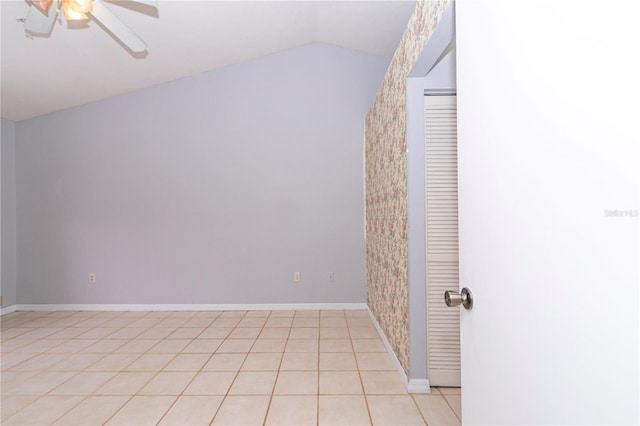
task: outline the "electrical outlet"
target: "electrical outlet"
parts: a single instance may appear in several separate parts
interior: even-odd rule
[[[89,283],[95,283],[96,281],[96,275],[92,273],[90,274],[89,275]]]
[[[334,282],[335,280],[335,273],[333,272],[329,272],[328,275],[328,281],[330,282]]]
[[[294,272],[294,282],[299,282],[301,281],[301,277],[300,272]]]

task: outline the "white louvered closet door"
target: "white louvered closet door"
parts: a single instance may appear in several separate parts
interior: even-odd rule
[[[431,386],[460,386],[460,333],[459,318],[460,310],[448,308],[444,302],[443,295],[446,290],[459,290],[458,264],[458,213],[456,96],[425,96],[425,127],[426,249],[428,378]]]

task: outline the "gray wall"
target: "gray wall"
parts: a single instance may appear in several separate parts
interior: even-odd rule
[[[424,85],[427,92],[432,91],[436,93],[456,93],[456,60],[455,49],[453,49],[442,58],[426,76]]]
[[[1,264],[1,293],[3,297],[2,307],[16,304],[16,197],[15,174],[15,126],[13,122],[2,119],[0,124],[1,156],[0,177],[1,187]]]
[[[26,121],[16,123],[18,278],[18,303],[241,303],[362,302],[366,301],[362,151],[364,118],[387,67],[386,59],[321,44],[312,44],[200,75]],[[302,273],[301,283],[293,283],[294,270]],[[88,284],[88,274],[96,273],[97,283]],[[335,272],[335,282],[328,282],[328,272]]]

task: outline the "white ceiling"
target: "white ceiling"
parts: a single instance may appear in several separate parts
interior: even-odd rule
[[[313,42],[320,42],[391,58],[415,5],[415,1],[160,1],[157,11],[134,4],[122,5],[111,2],[106,6],[147,43],[147,54],[137,58],[127,51],[94,21],[89,21],[88,27],[70,30],[64,20],[57,21],[49,37],[29,38],[25,36],[23,25],[18,19],[26,17],[30,5],[24,0],[1,0],[1,116],[9,120],[18,121],[192,75]]]

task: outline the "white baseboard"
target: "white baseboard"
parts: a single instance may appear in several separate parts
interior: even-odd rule
[[[14,312],[17,310],[17,305],[12,305],[0,309],[0,316]]]
[[[428,379],[408,379],[407,375],[385,334],[374,315],[367,305],[367,310],[372,321],[383,343],[392,359],[393,362],[401,378],[409,393],[430,393],[430,388]]]
[[[370,318],[374,325],[383,343],[392,359],[397,370],[402,379],[405,386],[408,386],[408,378],[406,373],[392,347],[386,336],[374,315],[367,305],[367,310],[369,314]]]
[[[11,312],[16,311],[231,311],[244,310],[248,311],[253,310],[367,310],[367,303],[294,303],[292,304],[17,304],[5,309],[14,308]]]
[[[408,392],[413,394],[420,393],[431,393],[430,387],[428,379],[409,379],[407,387]]]

